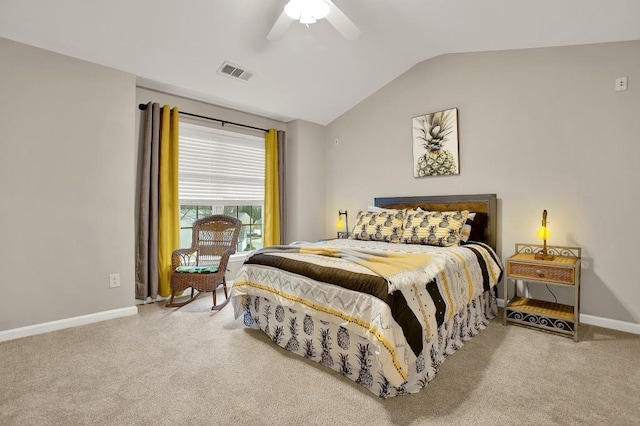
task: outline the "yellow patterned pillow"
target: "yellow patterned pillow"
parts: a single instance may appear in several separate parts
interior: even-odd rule
[[[351,238],[353,239],[377,241],[381,241],[395,243],[399,243],[402,235],[402,227],[404,220],[404,210],[395,210],[391,211],[373,212],[360,211],[356,219],[356,223],[353,229]]]
[[[469,214],[469,211],[421,212],[422,211],[409,210],[406,214],[401,242],[411,244],[424,244],[445,247],[459,245],[460,243],[461,230]]]

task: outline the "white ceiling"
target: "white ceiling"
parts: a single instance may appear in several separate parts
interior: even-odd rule
[[[280,41],[270,43],[265,37],[288,0],[0,0],[0,36],[135,74],[141,85],[284,121],[301,119],[320,124],[327,124],[419,62],[446,53],[483,51],[594,43],[640,39],[640,0],[333,0],[336,5],[363,31],[358,40],[346,41],[325,19],[307,28],[296,21]],[[247,83],[216,74],[224,60],[256,73]]]

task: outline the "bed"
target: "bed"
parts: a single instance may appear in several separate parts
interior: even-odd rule
[[[466,342],[481,331],[497,313],[495,289],[502,276],[502,267],[496,250],[497,232],[497,203],[495,194],[475,195],[375,198],[375,205],[359,213],[350,238],[272,247],[256,251],[242,266],[232,287],[231,298],[236,318],[242,318],[246,327],[262,330],[279,346],[334,370],[383,398],[418,392],[436,377],[439,366]]]

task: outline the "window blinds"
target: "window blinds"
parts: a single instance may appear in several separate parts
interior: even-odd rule
[[[181,122],[179,142],[179,197],[181,205],[262,205],[264,201],[265,151],[263,138]]]

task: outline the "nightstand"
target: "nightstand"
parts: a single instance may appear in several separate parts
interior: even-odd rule
[[[506,274],[503,284],[504,298],[507,299],[510,282],[515,283],[514,297],[505,303],[503,319],[504,326],[510,322],[542,329],[572,337],[574,341],[578,342],[580,290],[581,247],[547,246],[548,253],[554,255],[553,260],[544,260],[536,259],[536,253],[542,250],[543,245],[527,244],[515,244],[515,254],[507,259],[506,266]],[[518,295],[517,286],[518,279],[533,284],[548,284],[556,286],[568,286],[572,288],[574,297],[573,305],[567,305],[534,299]]]

